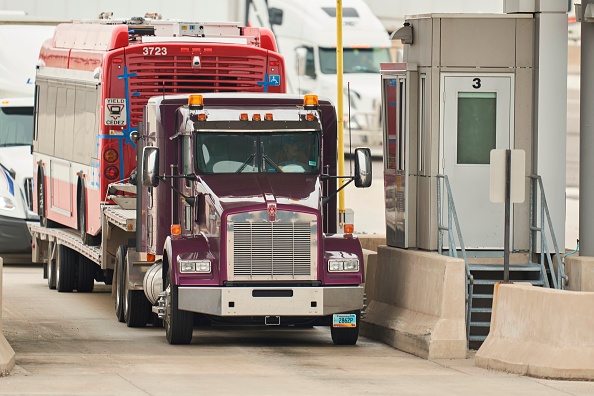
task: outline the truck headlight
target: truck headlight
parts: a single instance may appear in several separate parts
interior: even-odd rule
[[[181,273],[211,273],[211,264],[209,260],[181,260],[177,263],[179,264],[179,269]]]
[[[328,272],[359,272],[359,259],[330,259],[328,262]]]
[[[11,198],[5,197],[0,197],[0,209],[5,210],[11,211],[15,209],[15,205]]]

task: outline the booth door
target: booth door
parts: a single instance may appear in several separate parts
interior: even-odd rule
[[[455,204],[464,243],[466,249],[502,249],[504,245],[504,205],[500,203],[491,203],[489,197],[489,180],[490,150],[495,149],[504,149],[513,148],[513,74],[481,74],[475,75],[443,74],[442,79],[441,103],[443,104],[441,115],[442,125],[439,166],[442,173],[448,176]],[[447,216],[443,213],[442,223],[447,224]],[[447,208],[444,193],[443,197],[443,208]],[[444,240],[444,247],[447,247],[447,236]]]

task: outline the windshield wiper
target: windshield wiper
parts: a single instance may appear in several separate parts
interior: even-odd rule
[[[271,159],[266,155],[263,155],[263,157],[264,161],[271,165],[277,172],[284,173],[280,167]]]
[[[246,160],[238,169],[235,173],[240,173],[243,171],[250,161],[251,161],[255,158],[255,154],[251,154]]]

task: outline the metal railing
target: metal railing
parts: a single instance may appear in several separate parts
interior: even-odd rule
[[[551,287],[547,274],[547,269],[550,274],[552,287],[558,289],[564,289],[567,284],[568,278],[564,270],[564,264],[560,254],[551,219],[545,195],[541,176],[537,175],[530,175],[530,215],[529,256],[531,261],[535,251],[535,246],[537,238],[537,233],[540,233],[540,245],[541,249],[540,258],[541,272],[543,276],[546,287]],[[552,253],[548,248],[547,237],[550,237],[553,244],[555,258],[557,264],[557,268],[555,271]],[[540,215],[539,218],[536,214],[539,208]],[[539,196],[537,192],[540,192],[540,204],[538,201]]]
[[[459,258],[455,236],[459,242],[461,254],[465,264],[465,270],[467,279],[466,298],[466,321],[467,343],[470,337],[471,307],[473,295],[474,278],[470,271],[466,252],[460,227],[457,215],[452,192],[447,175],[437,174],[437,195],[438,247],[438,253],[443,255],[443,233],[447,231],[448,239],[448,255],[451,257]],[[444,180],[447,205],[447,225],[443,225],[442,192],[441,180]],[[456,234],[454,234],[453,225],[455,226]]]

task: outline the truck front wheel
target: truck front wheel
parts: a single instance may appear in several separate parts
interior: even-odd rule
[[[355,345],[358,339],[360,322],[360,310],[358,310],[353,313],[356,315],[356,327],[334,327],[331,323],[331,335],[334,345]]]
[[[168,284],[166,289],[167,297],[165,322],[166,334],[166,338],[170,344],[188,344],[191,342],[193,330],[193,313],[188,311],[178,310],[178,286],[172,285],[171,280],[171,274],[169,271],[167,282]]]

